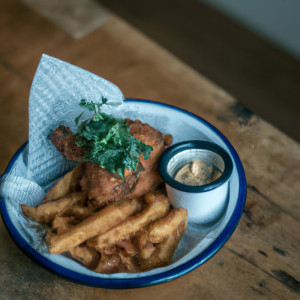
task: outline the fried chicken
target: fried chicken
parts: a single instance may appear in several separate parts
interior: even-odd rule
[[[125,169],[124,177],[124,181],[116,175],[109,172],[96,164],[89,162],[85,163],[85,167],[84,174],[80,182],[83,191],[88,191],[88,197],[93,205],[98,207],[102,207],[113,201],[117,201],[124,198],[131,199],[135,197],[140,197],[149,191],[154,189],[163,182],[159,175],[157,169],[157,162],[164,149],[172,143],[172,136],[163,134],[149,125],[138,120],[134,121],[126,119],[129,124],[130,133],[136,138],[147,145],[151,145],[153,149],[150,155],[149,159],[145,160],[141,154],[140,161],[143,169],[140,173]],[[69,160],[82,161],[85,151],[84,147],[76,147],[76,135],[72,133],[70,129],[61,125],[51,135],[51,141],[62,154]]]
[[[84,155],[85,149],[84,147],[78,147],[76,144],[76,135],[72,133],[72,132],[69,127],[66,127],[62,125],[60,125],[51,135],[51,140],[52,144],[56,146],[57,150],[59,150],[68,160],[81,161],[82,161]]]

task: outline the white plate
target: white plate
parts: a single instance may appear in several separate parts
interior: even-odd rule
[[[121,107],[117,109],[119,115],[125,118],[138,119],[151,125],[164,133],[172,134],[174,143],[190,140],[202,140],[214,142],[224,148],[232,158],[233,164],[233,172],[230,179],[230,193],[227,208],[222,218],[218,223],[208,227],[189,225],[174,255],[174,262],[169,266],[141,273],[129,274],[124,273],[108,275],[95,273],[83,267],[78,263],[61,255],[53,255],[38,251],[31,246],[28,239],[20,232],[18,222],[12,215],[4,199],[1,199],[0,204],[2,217],[8,231],[18,246],[28,255],[44,267],[70,280],[83,284],[107,288],[132,288],[148,286],[172,280],[181,276],[200,266],[213,256],[227,241],[237,226],[241,217],[246,197],[246,182],[244,170],[240,160],[234,148],[222,133],[205,120],[191,113],[176,107],[157,102],[138,99],[126,99]],[[5,175],[10,171],[26,147],[26,142],[14,155],[5,171]]]

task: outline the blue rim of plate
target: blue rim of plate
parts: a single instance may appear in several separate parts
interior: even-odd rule
[[[196,119],[204,124],[217,134],[227,146],[233,158],[234,163],[237,169],[239,181],[239,189],[237,203],[230,219],[224,229],[213,243],[197,256],[187,262],[168,271],[157,274],[139,278],[117,279],[110,279],[94,277],[75,272],[50,261],[39,253],[28,244],[16,229],[9,217],[6,206],[4,201],[0,200],[0,208],[3,221],[10,235],[19,248],[35,261],[43,267],[61,277],[74,282],[90,286],[111,289],[124,289],[145,287],[170,281],[180,277],[188,273],[202,265],[212,257],[220,250],[230,237],[238,225],[241,218],[246,198],[247,189],[245,173],[239,157],[232,145],[222,133],[212,125],[204,119],[192,113],[180,108],[170,105],[155,101],[131,98],[126,98],[124,102],[143,103],[147,103],[169,108],[182,112]],[[15,162],[28,143],[26,141],[16,152],[10,161],[4,173],[0,178],[4,175],[9,172]]]

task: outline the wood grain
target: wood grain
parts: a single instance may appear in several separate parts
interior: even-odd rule
[[[299,239],[300,155],[300,145],[238,103],[234,98],[116,16],[112,16],[105,25],[79,40],[74,40],[27,7],[16,1],[2,0],[0,6],[0,37],[2,41],[0,49],[0,116],[0,172],[2,172],[12,154],[27,139],[28,121],[28,98],[31,82],[42,53],[46,53],[84,68],[110,80],[119,86],[127,97],[152,99],[178,106],[197,114],[206,119],[222,131],[237,150],[245,167],[248,185],[248,195],[245,210],[240,224],[231,238],[221,251],[207,263],[185,276],[174,281],[155,286],[133,290],[107,290],[83,286],[66,281],[48,272],[26,257],[15,245],[10,238],[2,222],[0,224],[0,283],[1,295],[6,299],[52,299],[56,297],[70,299],[117,299],[121,298],[138,299],[152,299],[158,293],[161,299],[296,299],[300,294],[299,259],[300,243]]]
[[[262,117],[283,130],[299,142],[300,138],[300,114],[300,87],[299,83],[300,73],[300,61],[281,50],[236,22],[221,12],[198,0],[163,0],[138,0],[97,0],[134,26],[138,28],[145,34],[173,53],[182,60],[233,94],[239,101]]]
[[[105,23],[109,16],[109,11],[99,4],[92,0],[63,0],[65,1],[55,0],[48,1],[40,0],[19,0],[24,3],[52,22],[69,35],[74,38],[80,38],[87,34],[88,34]]]

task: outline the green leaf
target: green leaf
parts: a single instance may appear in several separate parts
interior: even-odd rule
[[[102,97],[102,103],[89,102],[83,99],[80,102],[80,106],[90,111],[94,111],[94,116],[90,119],[83,122],[78,126],[76,141],[77,146],[85,147],[86,151],[83,160],[96,163],[110,172],[117,174],[124,180],[124,175],[125,169],[132,170],[139,173],[142,167],[138,156],[143,155],[144,159],[148,159],[153,149],[150,145],[146,145],[131,135],[129,129],[129,124],[122,119],[119,119],[101,112],[101,107],[107,103],[107,98]],[[75,119],[76,126],[82,114],[82,113]]]
[[[80,113],[75,119],[75,125],[77,126],[81,117],[84,113],[84,111]]]

